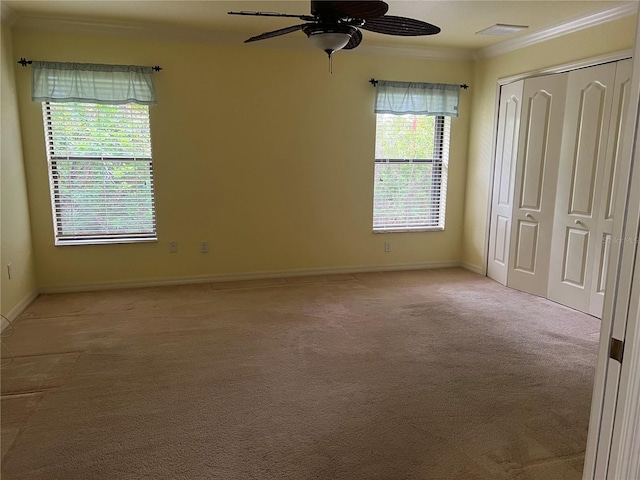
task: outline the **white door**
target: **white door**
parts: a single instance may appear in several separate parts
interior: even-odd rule
[[[612,63],[569,72],[561,157],[558,175],[556,202],[548,286],[548,298],[584,312],[589,312],[592,284],[596,267],[596,257],[602,258],[602,245],[596,235],[601,205],[600,199],[603,188],[603,177],[616,65]]]
[[[619,160],[621,153],[621,143],[628,113],[630,84],[632,69],[632,59],[616,62],[616,67],[610,124],[605,158],[603,168],[603,187],[600,197],[600,205],[596,228],[595,237],[598,247],[595,251],[594,264],[596,268],[591,286],[590,301],[588,313],[598,317],[602,317],[604,295],[611,242],[616,240],[612,239],[613,220],[618,182],[615,181],[618,171]]]
[[[489,239],[489,250],[487,270],[487,275],[503,285],[507,285],[512,212],[519,130],[524,80],[501,87],[498,118],[491,215]]]
[[[559,74],[525,79],[524,86],[520,134],[516,167],[515,191],[509,260],[510,261],[507,286],[541,296],[546,296],[548,279],[551,241],[558,166],[561,145],[566,89],[568,74]]]
[[[626,323],[620,322],[625,331],[621,333],[620,338],[623,342],[623,354],[621,363],[614,359],[608,359],[611,363],[616,364],[619,370],[617,390],[613,392],[608,392],[607,398],[615,397],[615,405],[607,417],[613,418],[613,426],[610,437],[603,441],[610,440],[610,451],[607,457],[607,479],[640,479],[640,267],[636,260],[633,273],[632,288],[630,299],[630,307]],[[635,258],[638,259],[638,244],[626,245],[635,250]],[[599,449],[601,454],[609,444],[605,444]],[[617,329],[615,323],[613,333],[615,339]],[[637,219],[639,213],[637,209],[634,213]],[[640,234],[636,229],[636,235]]]

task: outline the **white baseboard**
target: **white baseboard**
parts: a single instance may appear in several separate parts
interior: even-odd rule
[[[5,315],[1,319],[0,326],[0,332],[4,331],[6,327],[8,327],[10,322],[12,323],[38,296],[40,292],[37,289],[25,297]]]
[[[461,263],[460,266],[465,269],[477,274],[484,276],[486,274],[483,267],[478,266],[466,263]]]
[[[155,279],[145,279],[130,281],[104,282],[58,286],[40,286],[39,293],[46,294],[91,291],[136,288],[183,285],[222,282],[305,276],[375,272],[452,268],[459,267],[468,268],[458,262],[435,262],[434,263],[404,264],[376,266],[345,267],[310,269],[301,269],[277,271],[253,272],[243,274],[209,275]]]

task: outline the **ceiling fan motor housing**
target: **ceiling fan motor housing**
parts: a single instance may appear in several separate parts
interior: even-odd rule
[[[343,18],[365,18],[363,19],[382,17],[388,10],[388,4],[383,1],[378,0],[370,1],[347,1],[317,0],[311,0],[311,14],[322,19],[324,21],[336,21]]]
[[[304,26],[302,30],[313,44],[324,51],[329,55],[336,51],[345,47],[357,30],[354,26],[343,24],[332,24],[318,23]]]

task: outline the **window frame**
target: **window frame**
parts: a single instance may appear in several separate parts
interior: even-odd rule
[[[450,118],[443,115],[427,115],[405,114],[409,116],[417,117],[422,116],[434,117],[434,132],[433,136],[434,146],[433,158],[405,159],[388,159],[374,158],[374,184],[373,201],[374,205],[373,216],[373,233],[404,233],[417,232],[444,231],[445,227],[446,195],[446,187],[448,172],[448,155],[450,136]],[[431,179],[436,185],[430,187],[432,192],[429,211],[433,220],[430,225],[409,226],[405,224],[397,227],[383,226],[376,227],[375,205],[376,199],[376,167],[380,164],[405,164],[407,163],[424,163],[432,165]],[[383,113],[376,113],[376,126],[380,115],[386,115]],[[376,128],[376,145],[378,140],[377,127]]]
[[[42,105],[47,166],[52,213],[52,222],[55,246],[78,245],[121,244],[151,242],[157,242],[157,224],[153,156],[152,151],[149,149],[149,156],[80,155],[72,155],[56,154],[54,150],[54,122],[52,116],[52,104],[57,102],[42,101]],[[144,174],[150,179],[149,196],[145,199],[150,202],[151,214],[151,229],[144,231],[109,232],[98,234],[69,234],[64,232],[62,212],[64,207],[61,202],[61,183],[60,164],[67,162],[99,162],[103,164],[107,162],[129,162],[138,167],[142,164]],[[71,104],[75,106],[90,105],[98,106],[102,104],[91,102],[65,102],[65,106]],[[138,104],[137,107],[145,107],[145,121],[150,123],[150,112],[149,105],[142,105]],[[151,144],[150,124],[147,141]],[[121,105],[108,105],[117,107]]]

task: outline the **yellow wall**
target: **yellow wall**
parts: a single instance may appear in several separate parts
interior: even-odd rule
[[[151,121],[159,239],[157,243],[54,247],[40,104],[31,102],[29,68],[16,71],[39,284],[47,290],[72,286],[255,273],[372,268],[460,261],[461,256],[465,178],[471,91],[461,92],[460,117],[453,121],[445,232],[372,234],[372,208],[375,119],[373,112],[374,88],[367,82],[371,78],[457,83],[471,82],[473,62],[451,62],[368,56],[346,51],[335,54],[332,75],[322,52],[279,50],[250,45],[222,46],[153,40],[15,30],[13,55],[45,60],[152,65],[159,64],[165,69],[156,76],[159,104],[151,108]],[[199,245],[204,239],[210,243],[209,254],[199,254]],[[168,254],[168,241],[177,240],[179,253]],[[392,252],[384,253],[384,241],[392,242]]]
[[[258,45],[220,46],[171,41],[14,30],[12,63],[20,56],[45,60],[160,65],[165,69],[156,76],[160,103],[151,110],[159,242],[140,244],[54,247],[41,111],[29,98],[30,69],[16,69],[16,73],[38,283],[45,289],[114,283],[330,270],[368,269],[459,262],[482,270],[486,246],[486,225],[490,178],[496,85],[500,78],[633,47],[636,17],[632,16],[503,55],[473,62],[455,62],[360,55],[354,52],[339,52],[334,59],[334,74],[330,76],[326,59],[321,52],[262,48]],[[372,234],[371,229],[375,119],[372,110],[375,90],[366,82],[370,77],[452,83],[471,83],[472,89],[461,92],[460,117],[453,120],[446,231],[400,234]],[[168,241],[177,240],[180,252],[168,254]],[[210,243],[209,254],[198,253],[201,240]],[[384,241],[392,242],[393,252],[384,253]]]
[[[0,80],[1,93],[0,106],[1,113],[0,118],[1,142],[0,153],[0,271],[0,312],[10,318],[20,311],[36,293],[36,279],[32,247],[29,210],[18,113],[18,109],[14,77],[14,65],[11,50],[11,31],[7,26],[1,25]],[[12,279],[8,279],[7,266],[10,262],[12,266]]]
[[[472,115],[470,130],[463,242],[463,263],[480,270],[484,267],[487,238],[486,234],[488,201],[491,183],[492,151],[497,79],[597,56],[633,48],[634,44],[636,17],[632,16],[571,34],[499,56],[482,60],[477,65],[473,82],[474,92],[471,109]]]

